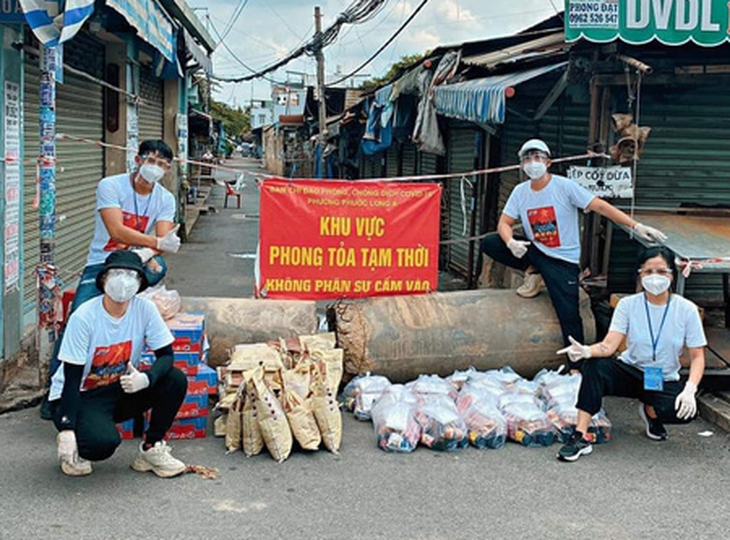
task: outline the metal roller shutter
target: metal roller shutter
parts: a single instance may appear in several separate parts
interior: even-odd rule
[[[411,176],[416,174],[416,148],[414,144],[410,142],[405,142],[402,147],[402,176]]]
[[[386,177],[395,177],[399,176],[399,144],[394,142],[386,151]]]
[[[139,136],[139,142],[150,139],[163,139],[164,135],[164,81],[155,77],[149,68],[142,67],[140,70],[140,95],[143,100],[139,102],[138,114]]]
[[[83,269],[94,228],[96,199],[95,194],[97,184],[104,175],[104,150],[94,145],[67,141],[57,141],[56,216],[56,261],[62,280],[73,283],[74,275]],[[66,71],[64,75],[65,83],[57,85],[57,131],[94,140],[104,140],[103,108],[103,94],[100,86]],[[36,284],[35,269],[39,260],[39,240],[38,209],[33,207],[36,190],[35,170],[34,166],[26,166],[24,177],[24,256],[24,310],[27,314],[36,307]],[[40,71],[37,58],[27,54],[25,64],[24,141],[26,157],[35,156],[39,147],[38,120]],[[98,77],[103,77],[104,48],[91,38],[79,35],[65,53],[65,63]]]
[[[449,179],[446,187],[449,193],[449,203],[446,212],[449,225],[449,238],[453,239],[469,235],[470,231],[473,189],[468,182],[457,179]],[[448,164],[448,172],[453,173],[473,171],[478,154],[477,142],[479,138],[477,129],[454,128],[449,131],[449,138],[447,154]],[[447,264],[449,268],[464,276],[469,276],[469,255],[470,245],[467,241],[448,245],[447,258]],[[477,178],[470,178],[471,183],[475,182]]]
[[[636,206],[675,207],[684,202],[710,205],[730,202],[730,183],[726,177],[730,167],[730,134],[727,129],[727,119],[730,115],[730,96],[722,86],[694,85],[645,89],[642,99],[640,125],[653,128],[638,166],[636,182]],[[636,243],[614,229],[609,270],[609,287],[611,291],[633,292],[636,283],[635,264],[639,250]],[[722,298],[722,281],[718,275],[697,273],[687,280],[685,296],[700,302],[709,299]]]
[[[381,173],[382,166],[381,164],[383,155],[381,153],[371,156],[363,156],[363,178],[367,179],[372,178],[380,178],[382,174]]]

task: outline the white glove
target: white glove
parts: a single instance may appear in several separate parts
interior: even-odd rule
[[[150,248],[139,248],[131,250],[139,256],[143,264],[147,263],[155,254],[154,250]]]
[[[677,397],[675,401],[675,408],[677,411],[677,417],[681,420],[688,420],[695,416],[697,412],[696,396],[697,386],[690,381],[687,381],[683,390]]]
[[[180,226],[179,223],[169,232],[163,237],[157,239],[157,250],[170,253],[177,253],[180,247],[181,242],[179,238],[176,234]]]
[[[57,453],[59,460],[68,463],[75,463],[78,458],[78,448],[74,430],[63,430],[57,434]]]
[[[530,242],[526,241],[515,240],[513,237],[507,244],[508,248],[516,258],[521,258],[527,253]]]
[[[584,345],[577,341],[571,336],[569,338],[571,345],[559,350],[555,353],[559,355],[568,353],[567,354],[571,362],[576,362],[580,360],[591,358],[592,355],[590,346]]]
[[[636,234],[643,239],[647,241],[659,242],[663,242],[667,240],[667,236],[661,231],[655,228],[645,225],[641,223],[636,223],[633,229]]]
[[[138,371],[130,362],[127,373],[120,378],[120,383],[122,388],[125,393],[135,393],[145,389],[149,386],[149,379],[147,375]]]

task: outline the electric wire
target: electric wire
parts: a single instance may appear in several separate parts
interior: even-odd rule
[[[222,42],[228,35],[240,16],[242,12],[249,2],[249,0],[241,0],[241,1],[236,8],[233,13],[231,18],[228,22],[221,35],[219,36]]]
[[[258,78],[277,70],[293,60],[305,55],[314,56],[319,51],[336,41],[342,27],[346,24],[361,24],[371,20],[379,14],[388,0],[355,0],[346,10],[339,14],[334,23],[325,30],[317,34],[306,42],[293,50],[280,60],[258,71],[246,76],[231,78],[214,77],[220,82],[243,82]]]
[[[405,21],[389,39],[364,62],[357,68],[345,76],[327,85],[331,87],[341,83],[352,77],[358,73],[368,65],[384,50],[388,47],[418,14],[422,9],[427,4],[428,0],[422,0],[421,4],[417,7]]]

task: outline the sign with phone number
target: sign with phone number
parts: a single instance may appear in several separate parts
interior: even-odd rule
[[[618,9],[618,2],[615,0],[571,0],[569,3],[568,24],[573,28],[588,28],[617,29],[619,24]]]

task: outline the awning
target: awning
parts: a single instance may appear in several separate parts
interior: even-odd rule
[[[472,122],[486,124],[499,124],[504,122],[506,109],[506,102],[505,91],[509,88],[556,70],[568,66],[568,61],[535,69],[447,85],[439,86],[434,89],[434,102],[437,113],[449,117]]]
[[[139,37],[151,45],[161,53],[167,61],[174,63],[176,56],[175,38],[173,32],[173,26],[171,20],[162,8],[153,0],[106,0],[106,5],[118,12],[125,18],[127,22],[137,30]]]
[[[205,50],[198,44],[188,32],[187,30],[183,30],[184,41],[186,49],[190,54],[195,63],[203,69],[207,75],[213,75],[213,66],[211,58],[207,54]]]

